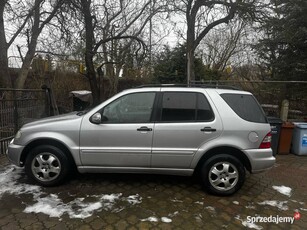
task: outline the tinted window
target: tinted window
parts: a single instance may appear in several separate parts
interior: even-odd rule
[[[243,119],[248,121],[260,123],[266,123],[266,119],[264,113],[262,109],[256,100],[252,95],[234,94],[222,94],[221,96],[234,111],[235,113]]]
[[[150,121],[152,111],[155,97],[155,93],[136,93],[127,95],[126,95],[112,102],[104,108],[102,115],[108,119],[105,123],[145,123]]]
[[[197,113],[197,120],[202,121],[209,121],[214,119],[214,115],[212,110],[210,106],[208,101],[204,95],[200,94],[198,94],[198,98]]]
[[[204,95],[197,93],[172,92],[171,92],[163,93],[162,108],[162,112],[161,121],[183,122],[186,121],[207,121],[213,119],[213,114],[209,104],[207,100]]]

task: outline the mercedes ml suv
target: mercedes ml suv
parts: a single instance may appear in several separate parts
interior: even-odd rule
[[[10,161],[19,166],[25,166],[25,171],[30,178],[39,184],[45,186],[53,186],[62,183],[75,168],[81,173],[141,173],[164,174],[191,176],[197,172],[204,187],[208,192],[218,195],[231,195],[240,189],[244,182],[246,170],[253,174],[269,169],[274,165],[275,159],[272,154],[270,126],[260,105],[251,93],[239,90],[198,87],[165,86],[161,85],[135,88],[123,91],[87,112],[72,113],[43,119],[24,125],[17,133],[9,145],[7,154]]]

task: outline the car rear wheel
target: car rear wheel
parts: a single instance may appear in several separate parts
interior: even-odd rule
[[[33,180],[39,184],[45,186],[52,186],[57,185],[63,182],[66,178],[70,169],[70,164],[67,156],[62,150],[57,147],[48,145],[43,145],[35,148],[31,150],[26,160],[25,165],[25,170],[28,176]]]
[[[224,196],[233,194],[239,190],[242,186],[245,180],[245,169],[241,162],[236,158],[230,155],[224,154],[219,154],[208,159],[203,165],[201,169],[201,176],[204,187],[204,189],[213,194],[218,195]]]

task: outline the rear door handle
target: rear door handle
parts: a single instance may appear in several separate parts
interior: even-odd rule
[[[216,130],[216,129],[209,127],[205,127],[203,128],[199,131],[206,132],[215,132]]]
[[[145,126],[141,126],[143,127],[138,128],[137,131],[145,132],[150,131],[152,131],[152,128],[149,128]]]

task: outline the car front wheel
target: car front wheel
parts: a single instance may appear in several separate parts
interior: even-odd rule
[[[63,181],[67,176],[70,169],[70,164],[67,156],[62,150],[57,147],[48,145],[43,145],[35,148],[31,150],[26,160],[25,165],[25,170],[28,176],[33,180],[39,184],[45,186],[52,186],[57,185],[63,182]]]
[[[219,154],[208,159],[203,165],[201,169],[201,176],[204,187],[204,189],[213,194],[218,195],[224,196],[233,194],[239,190],[242,186],[245,180],[245,169],[241,162],[236,158],[230,155],[224,154]]]

